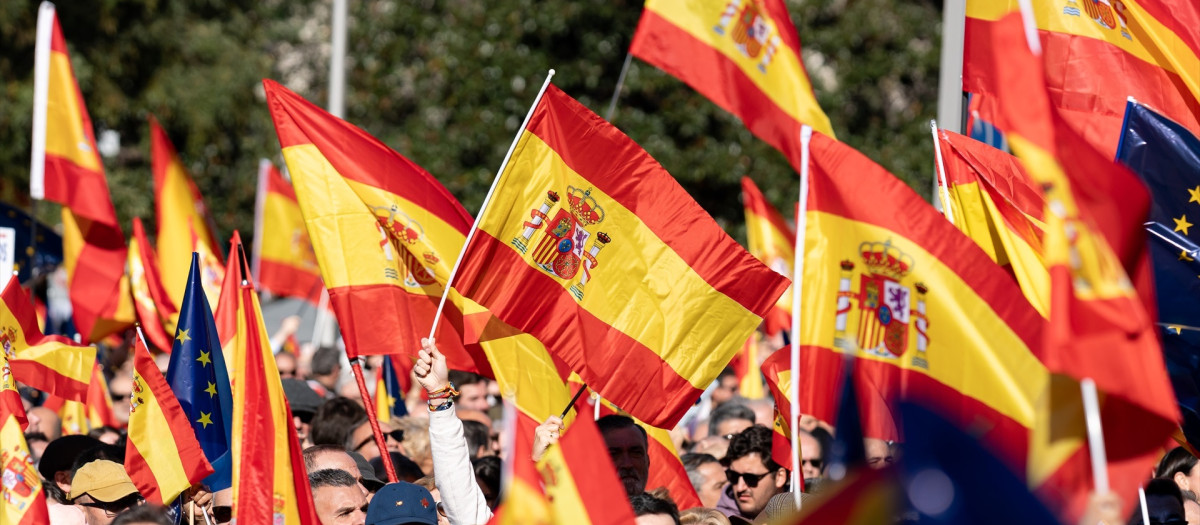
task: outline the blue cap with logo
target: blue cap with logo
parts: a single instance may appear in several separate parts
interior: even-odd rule
[[[376,493],[368,508],[366,519],[366,525],[399,525],[412,524],[437,525],[436,503],[428,490],[418,485],[405,482],[398,482],[385,485]]]

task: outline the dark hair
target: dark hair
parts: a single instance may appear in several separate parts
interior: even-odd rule
[[[726,366],[719,374],[717,378],[718,382],[726,377],[731,376],[736,377],[736,372],[731,366]]]
[[[606,434],[611,431],[629,428],[636,428],[641,434],[648,446],[648,436],[644,428],[638,425],[631,417],[622,415],[612,414],[600,418],[595,422],[602,435]]]
[[[83,466],[93,461],[100,460],[108,460],[123,465],[125,461],[125,448],[114,445],[103,444],[87,449],[78,455],[71,469],[71,475],[73,479],[76,472]]]
[[[93,438],[98,439],[102,436],[110,432],[115,434],[119,437],[124,434],[118,429],[110,426],[105,425],[91,430],[87,434],[88,436]]]
[[[698,470],[703,464],[714,463],[720,464],[720,462],[716,457],[706,453],[686,453],[680,458],[687,474],[690,482],[694,488],[698,490],[705,482],[705,478]]]
[[[323,469],[309,473],[308,478],[311,488],[315,489],[323,487],[352,487],[357,486],[358,482],[351,474],[345,471],[337,469]]]
[[[469,457],[474,460],[480,447],[487,448],[490,444],[490,433],[486,425],[477,421],[470,420],[466,420],[461,422],[463,423],[464,434],[468,447]]]
[[[713,410],[709,417],[709,435],[713,436],[717,435],[718,427],[722,422],[739,419],[748,421],[753,424],[756,419],[755,415],[752,409],[738,402],[731,401],[723,404]]]
[[[1156,478],[1173,478],[1176,473],[1182,473],[1187,477],[1199,461],[1199,460],[1183,447],[1176,447],[1167,453],[1160,461],[1154,473]]]
[[[630,503],[636,516],[664,514],[670,516],[676,525],[680,524],[679,512],[677,506],[672,502],[665,499],[658,498],[647,493],[641,493],[630,498]]]
[[[425,474],[417,464],[409,458],[398,452],[390,450],[389,455],[398,478],[401,481],[412,483],[426,476]],[[387,475],[386,470],[383,464],[382,457],[377,457],[368,461],[374,471],[377,478],[381,480],[387,480]]]
[[[783,467],[777,464],[772,458],[773,431],[762,425],[755,425],[732,437],[726,454],[720,463],[727,467],[734,461],[753,453],[758,453],[768,471],[775,471]]]
[[[828,463],[830,451],[834,438],[832,434],[825,428],[820,426],[818,426],[808,433],[817,440],[821,448],[821,453],[820,458],[824,464]]]
[[[466,385],[482,383],[486,383],[488,379],[481,375],[475,373],[457,370],[449,370],[448,380],[453,383],[456,387],[460,387]]]
[[[144,504],[127,509],[116,516],[111,523],[111,525],[122,525],[140,523],[153,523],[157,525],[174,525],[168,514],[167,509],[151,504]]]
[[[336,369],[340,367],[340,351],[334,347],[321,347],[316,350],[311,359],[310,364],[310,369],[314,376],[322,376],[331,374]]]
[[[327,452],[336,452],[347,453],[344,447],[328,444],[314,445],[307,448],[302,451],[303,459],[306,471],[311,472],[315,466],[316,457],[321,454]]]
[[[486,456],[472,460],[472,464],[476,481],[483,487],[484,485],[488,488],[491,495],[487,502],[489,507],[494,510],[499,502],[501,486],[501,461],[499,457],[495,456]]]
[[[1180,489],[1172,479],[1166,478],[1154,478],[1147,483],[1144,490],[1146,505],[1151,523],[1168,523],[1183,522],[1185,512],[1183,505],[1183,500]],[[1140,507],[1136,505],[1127,523],[1131,525],[1143,525],[1143,519]]]
[[[336,397],[325,402],[318,408],[311,421],[310,438],[314,445],[336,445],[343,449],[347,438],[354,428],[367,419],[367,415],[365,409],[355,401],[344,397]]]

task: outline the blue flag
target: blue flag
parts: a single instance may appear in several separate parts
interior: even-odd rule
[[[199,279],[198,255],[193,253],[189,275],[167,373],[166,379],[188,417],[199,443],[216,472],[203,481],[214,492],[231,486],[232,472],[231,442],[232,420],[232,397],[229,378],[213,316]]]
[[[1123,130],[1117,152],[1117,160],[1139,175],[1150,191],[1153,203],[1147,229],[1152,239],[1150,249],[1154,272],[1159,322],[1168,325],[1180,325],[1200,328],[1200,211],[1200,141],[1183,127],[1143,106],[1131,101],[1127,105]]]
[[[407,408],[404,402],[406,392],[404,392],[401,386],[393,359],[406,357],[385,355],[383,362],[380,368],[383,375],[383,381],[388,397],[394,401],[390,409],[392,417],[403,417],[408,415]]]
[[[18,267],[18,279],[22,282],[28,281],[32,276],[32,267],[37,266],[41,275],[63,263],[63,245],[61,236],[45,224],[38,222],[35,231],[32,217],[23,211],[6,203],[0,202],[0,227],[12,228],[15,234],[14,258]],[[36,234],[36,247],[33,240]],[[4,276],[6,283],[9,276]]]
[[[1182,414],[1181,429],[1188,443],[1195,448],[1200,447],[1200,330],[1187,329],[1179,326],[1161,328],[1161,332],[1165,365]]]
[[[830,446],[827,470],[833,480],[842,479],[851,470],[866,466],[866,454],[860,412],[860,407],[854,384],[854,374],[855,358],[848,353],[844,359],[842,393],[835,425],[836,431],[834,442]]]

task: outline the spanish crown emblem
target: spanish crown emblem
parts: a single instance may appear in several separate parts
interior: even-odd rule
[[[436,282],[435,274],[429,266],[433,266],[440,260],[434,252],[426,251],[418,258],[414,251],[419,249],[418,243],[425,234],[423,226],[418,222],[401,211],[398,205],[393,204],[386,206],[371,206],[377,221],[376,226],[380,234],[379,246],[386,261],[398,261],[398,269],[389,266],[384,269],[384,277],[390,280],[402,281],[405,286],[414,287],[428,286]]]
[[[511,240],[511,244],[521,255],[529,255],[534,266],[553,276],[570,282],[569,291],[577,301],[582,301],[584,288],[590,279],[592,271],[600,265],[596,255],[613,240],[606,232],[594,232],[588,228],[604,222],[607,212],[592,194],[593,188],[582,189],[568,184],[566,190],[566,202],[562,203],[559,194],[553,190],[548,191],[540,207],[530,211],[530,220],[523,223],[523,231]],[[545,230],[536,245],[531,244],[534,234],[539,230]],[[551,216],[551,211],[556,208],[556,212]]]
[[[1122,0],[1067,0],[1062,11],[1063,15],[1081,17],[1085,14],[1091,20],[1106,30],[1119,30],[1122,37],[1129,40],[1133,39],[1128,27],[1129,14],[1128,8]]]
[[[757,0],[729,0],[721,11],[717,24],[713,26],[713,30],[717,35],[730,37],[734,43],[734,47],[744,56],[757,61],[756,67],[760,72],[765,74],[781,44],[781,40],[774,26]]]
[[[834,346],[850,352],[862,351],[866,354],[887,359],[899,359],[909,349],[910,340],[915,338],[916,354],[911,358],[914,366],[928,369],[929,363],[926,354],[929,342],[927,331],[926,300],[929,289],[921,282],[910,288],[902,282],[910,276],[915,266],[914,258],[889,241],[867,241],[860,244],[858,250],[863,269],[859,276],[859,286],[857,290],[852,289],[857,264],[849,260],[841,260],[836,308]],[[852,308],[852,303],[857,303],[857,308]]]

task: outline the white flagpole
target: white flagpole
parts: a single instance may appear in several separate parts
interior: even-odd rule
[[[618,99],[622,89],[624,81],[632,60],[632,54],[628,52],[621,70],[611,99],[604,118],[611,123]]]
[[[251,274],[257,283],[260,278],[260,258],[264,233],[263,228],[263,218],[265,201],[269,183],[269,171],[272,166],[271,160],[265,159],[260,159],[255,206],[254,234],[251,259]]]
[[[538,106],[555,73],[555,69],[550,69],[546,78],[504,158],[500,168],[479,210],[467,235],[463,246],[453,266],[441,296],[429,334],[430,340],[434,337],[446,300],[448,292],[451,288],[465,254],[478,228],[480,220],[483,216],[499,182],[505,174],[505,170],[510,159],[534,112]]]
[[[339,118],[344,118],[345,65],[347,32],[347,0],[333,0],[332,10],[331,31],[332,35],[331,48],[328,104],[330,113]]]
[[[795,221],[796,232],[794,252],[792,313],[790,362],[791,374],[789,386],[790,413],[789,427],[792,451],[791,463],[792,473],[792,491],[797,509],[801,504],[800,447],[798,429],[799,412],[800,348],[800,316],[805,252],[807,203],[810,189],[810,144],[813,131],[809,125],[803,125],[801,132],[802,153],[800,175],[800,193]]]
[[[34,84],[31,163],[30,170],[30,194],[33,199],[40,200],[45,198],[44,177],[46,136],[48,105],[49,64],[51,51],[51,40],[55,15],[55,5],[49,2],[42,2],[39,8],[36,30],[35,45]]]
[[[1109,481],[1107,467],[1106,450],[1100,418],[1097,388],[1092,378],[1085,378],[1080,382],[1085,415],[1089,447],[1094,483],[1094,489],[1097,494],[1106,494],[1109,490]]]
[[[939,196],[942,202],[942,210],[944,215],[951,224],[955,224],[951,206],[945,166],[938,135],[938,126],[936,120],[931,120],[930,125],[935,152],[935,156],[937,164],[936,168],[938,173],[938,183],[940,187]]]
[[[1140,510],[1143,524],[1149,524],[1150,522],[1147,502],[1145,494],[1144,487],[1140,486],[1138,490],[1139,496]]]

